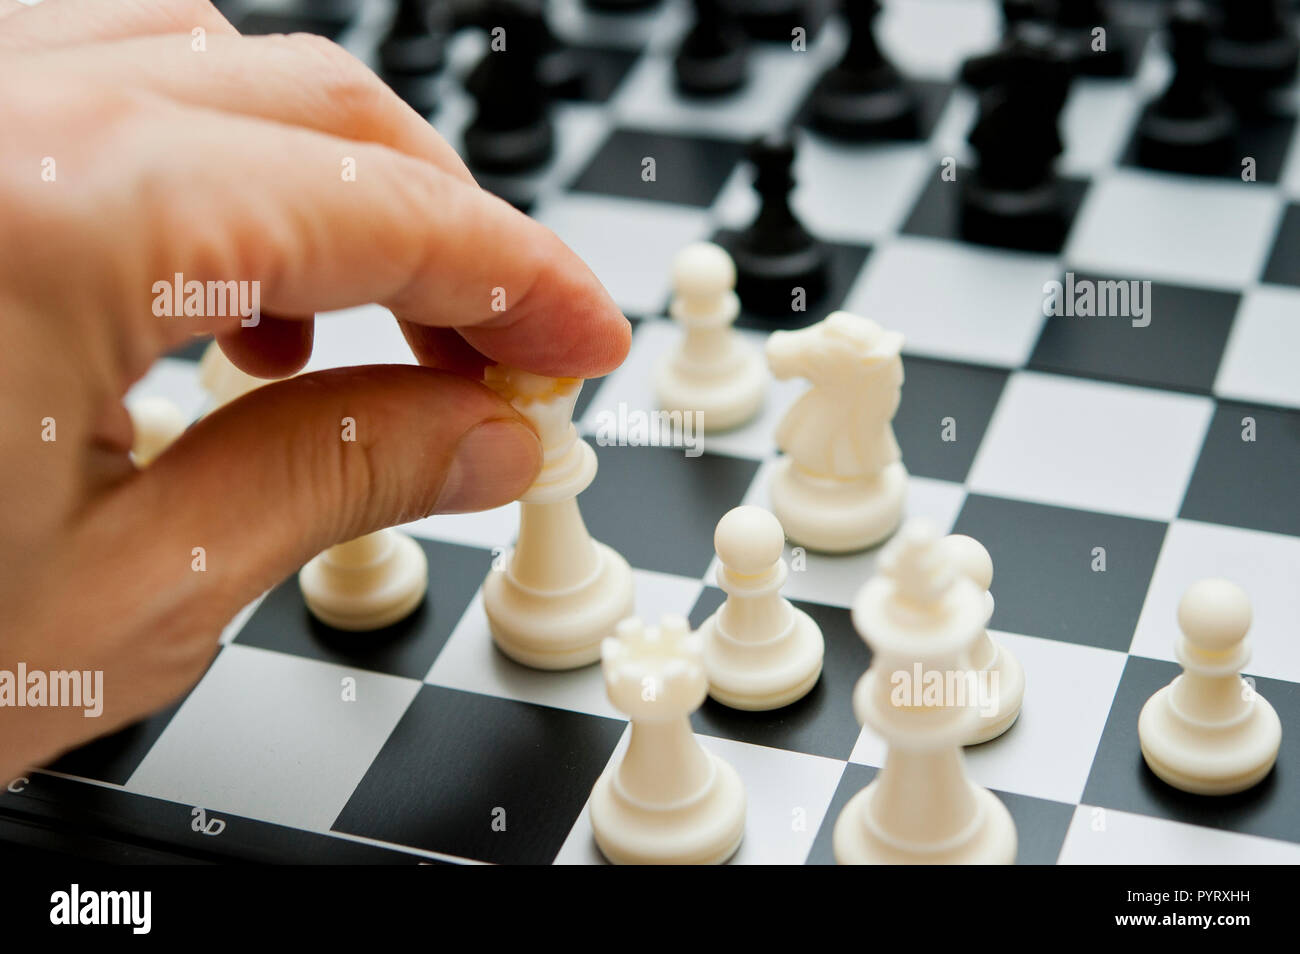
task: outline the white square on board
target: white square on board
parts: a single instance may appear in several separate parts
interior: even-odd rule
[[[1300,407],[1300,289],[1266,285],[1249,290],[1238,309],[1213,388],[1218,396],[1245,401],[1259,401],[1291,407]]]
[[[1213,865],[1300,864],[1300,845],[1149,816],[1080,804],[1076,809],[1058,860],[1060,864]]]
[[[683,206],[602,196],[571,193],[542,200],[534,211],[534,217],[557,233],[589,266],[620,307],[634,315],[658,315],[664,310],[671,287],[671,268],[673,257],[687,243],[706,239],[710,233],[707,212]]]
[[[331,826],[420,688],[415,681],[236,644],[226,646],[124,786],[130,791],[199,807],[308,830],[325,831]],[[344,701],[342,679],[356,679],[355,701]]]
[[[1080,509],[1166,521],[1175,517],[1194,468],[1214,408],[1210,398],[1027,372],[1016,372],[1008,382],[971,469],[968,485],[974,492]]]
[[[1179,519],[1169,527],[1149,585],[1130,650],[1133,654],[1175,662],[1174,647],[1180,632],[1177,622],[1177,606],[1185,591],[1196,581],[1213,577],[1224,577],[1242,586],[1250,597],[1254,619],[1248,635],[1253,655],[1245,670],[1259,676],[1300,682],[1300,640],[1296,639],[1300,608],[1300,539],[1292,536]]]
[[[1077,217],[1065,255],[1070,268],[1146,280],[1158,280],[1237,291],[1259,279],[1272,243],[1282,204],[1279,192],[1264,184],[1209,180],[1171,174],[1124,169],[1115,171],[1093,181]]]
[[[905,352],[1016,368],[1027,361],[1043,324],[1044,285],[1059,278],[1059,265],[1053,257],[988,249],[935,239],[902,236],[875,249],[846,299],[845,310],[866,316],[906,336]]]

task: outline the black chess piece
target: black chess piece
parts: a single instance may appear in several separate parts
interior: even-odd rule
[[[976,89],[983,89],[1000,74],[1000,62],[1009,50],[1017,25],[1024,23],[1047,23],[1051,10],[1043,0],[1003,0],[1001,7],[1003,26],[1003,34],[1000,43],[990,52],[971,57],[963,63],[960,76],[963,83]]]
[[[532,0],[492,0],[484,5],[482,24],[489,34],[489,50],[468,76],[465,85],[476,102],[474,117],[464,132],[465,155],[471,166],[484,172],[511,174],[531,171],[545,164],[554,152],[554,135],[550,112],[550,93],[540,81],[540,65],[548,44],[547,36],[536,28],[541,7]]]
[[[432,113],[437,106],[436,89],[432,79],[443,67],[445,62],[445,44],[453,23],[450,0],[399,0],[390,28],[377,49],[381,76],[412,108],[424,115]]]
[[[1174,71],[1172,79],[1164,92],[1145,107],[1137,125],[1137,159],[1140,164],[1157,169],[1198,174],[1218,174],[1231,166],[1236,126],[1236,119],[1229,104],[1217,86],[1207,56],[1210,22],[1206,7],[1197,0],[1179,0],[1171,10],[1167,30]]]
[[[1076,71],[1084,75],[1113,77],[1123,75],[1128,62],[1129,53],[1125,36],[1117,30],[1103,0],[1064,0],[1056,6],[1055,23],[1063,38],[1070,44],[1077,59]]]
[[[275,11],[292,18],[301,18],[304,22],[315,23],[340,29],[352,23],[359,11],[361,0],[295,0],[285,9]]]
[[[1207,54],[1217,81],[1225,95],[1240,109],[1250,112],[1264,111],[1272,92],[1293,82],[1300,62],[1300,46],[1294,26],[1279,0],[1225,0],[1220,5],[1219,28],[1210,39]]]
[[[751,224],[738,235],[731,250],[737,268],[737,292],[746,309],[773,317],[791,314],[800,288],[804,304],[813,304],[825,295],[829,281],[829,253],[827,248],[807,231],[794,215],[789,199],[795,184],[792,168],[795,157],[795,145],[788,131],[762,137],[750,145],[747,156],[755,171],[754,186],[760,201],[759,211]]]
[[[1064,228],[1064,194],[1054,166],[1063,148],[1058,122],[1072,77],[1072,57],[1052,31],[1039,23],[1017,24],[1000,58],[991,63],[979,101],[979,115],[968,139],[977,157],[977,166],[960,177],[961,229],[965,238],[982,243],[1015,248],[1051,248],[1060,242]]]
[[[849,28],[849,40],[842,58],[819,79],[809,99],[809,122],[817,130],[833,137],[857,141],[888,139],[911,139],[919,135],[919,108],[916,93],[881,50],[874,36],[874,22],[881,9],[879,0],[855,0],[845,5],[844,12]]]
[[[694,0],[695,17],[693,25],[682,41],[674,61],[675,78],[678,89],[687,95],[707,97],[731,93],[743,85],[748,75],[748,41],[726,0]]]
[[[727,0],[734,10],[744,30],[753,38],[765,41],[790,43],[795,28],[802,28],[807,31],[807,40],[811,40],[821,21],[815,6],[820,0]]]

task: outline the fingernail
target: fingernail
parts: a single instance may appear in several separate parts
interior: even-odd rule
[[[503,505],[515,499],[526,490],[536,476],[541,460],[540,443],[535,433],[523,424],[509,420],[492,420],[475,426],[463,436],[457,446],[434,508],[434,513],[460,513],[484,510]]]

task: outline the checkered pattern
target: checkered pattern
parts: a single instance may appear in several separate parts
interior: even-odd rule
[[[895,428],[911,475],[907,511],[982,540],[994,558],[995,636],[1020,658],[1029,679],[1022,718],[1004,737],[967,751],[971,775],[1005,800],[1020,829],[1020,862],[1300,862],[1300,653],[1294,622],[1300,618],[1300,510],[1295,497],[1300,448],[1300,152],[1292,124],[1257,137],[1260,182],[1184,177],[1135,169],[1125,157],[1140,104],[1169,73],[1158,44],[1135,60],[1136,79],[1078,81],[1063,117],[1077,211],[1061,250],[1010,253],[963,243],[953,229],[951,188],[937,177],[942,157],[961,159],[975,104],[953,81],[960,60],[996,40],[998,20],[993,0],[908,0],[888,5],[881,36],[900,64],[925,84],[930,137],[920,142],[855,148],[804,136],[795,205],[809,227],[835,245],[835,281],[806,320],[845,306],[906,334],[906,382]],[[598,861],[584,806],[593,781],[625,742],[626,724],[605,698],[599,667],[553,674],[521,668],[494,650],[477,588],[517,526],[514,506],[486,514],[431,518],[408,527],[428,552],[432,581],[426,606],[390,631],[349,637],[312,621],[291,578],[232,623],[212,668],[180,706],[66,757],[0,806],[39,818],[92,818],[95,829],[223,856],[308,860]],[[683,102],[670,87],[670,52],[685,20],[679,3],[647,16],[592,17],[574,0],[556,5],[556,26],[610,63],[618,79],[591,99],[559,109],[559,156],[541,175],[501,186],[584,256],[637,323],[631,354],[621,369],[585,388],[579,425],[591,437],[605,411],[654,408],[648,371],[679,334],[664,317],[670,258],[681,245],[740,227],[755,205],[739,160],[745,138],[797,116],[810,85],[843,45],[832,21],[803,54],[774,46],[760,50],[752,86],[717,106]],[[846,608],[875,565],[876,552],[834,557],[792,552],[787,595],[819,623],[827,640],[824,677],[808,697],[776,713],[741,713],[708,702],[693,719],[704,745],[733,763],[746,782],[751,805],[739,862],[830,862],[830,830],[843,803],[871,779],[884,754],[880,740],[854,723],[849,693],[870,659]],[[685,613],[697,624],[718,605],[711,538],[717,518],[740,502],[766,504],[774,426],[803,385],[778,382],[755,423],[709,440],[701,458],[667,447],[598,446],[599,476],[580,501],[591,532],[626,555],[635,572],[639,614]],[[1144,769],[1135,727],[1142,701],[1174,676],[1175,603],[1188,583],[1213,574],[1243,582],[1255,603],[1253,678],[1288,726],[1278,768],[1259,788],[1230,798],[1200,799],[1171,790]],[[1043,317],[1043,284],[1067,274],[1153,281],[1152,323]],[[314,365],[411,360],[385,311],[374,307],[320,324]],[[455,143],[470,111],[457,82],[482,51],[478,37],[458,40],[435,123]],[[139,385],[201,410],[192,362],[166,359]],[[371,4],[345,42],[364,54],[383,27],[383,4]],[[193,806],[228,823],[217,837],[191,830]],[[1145,38],[1151,5],[1137,4],[1133,36]],[[760,340],[764,320],[746,314],[743,332]],[[645,156],[658,162],[655,182],[640,178]]]

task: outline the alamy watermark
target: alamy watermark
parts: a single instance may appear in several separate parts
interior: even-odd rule
[[[998,713],[1000,673],[995,670],[927,670],[917,661],[910,670],[897,670],[890,674],[890,701],[894,707],[920,707],[975,708],[982,716],[990,717]]]
[[[170,281],[160,280],[153,283],[152,290],[154,297],[152,308],[155,317],[240,317],[243,328],[256,327],[260,322],[260,281],[214,281],[185,280],[183,274],[177,272]]]
[[[686,457],[699,457],[703,452],[703,414],[697,411],[632,409],[624,402],[620,402],[615,409],[603,409],[596,416],[595,442],[601,446],[645,446],[682,447]]]
[[[19,663],[16,671],[0,670],[0,707],[25,708],[83,708],[85,718],[99,718],[103,711],[103,671],[28,670],[26,663]]]
[[[1092,317],[1129,318],[1133,327],[1147,327],[1151,321],[1151,280],[1106,280],[1078,279],[1073,272],[1066,272],[1065,281],[1047,281],[1043,287],[1043,314],[1047,317]]]

